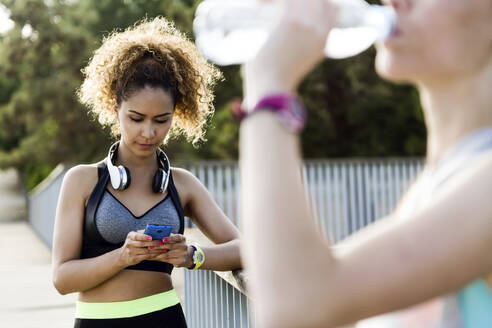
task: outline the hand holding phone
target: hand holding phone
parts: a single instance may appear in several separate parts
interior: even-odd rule
[[[146,227],[144,234],[148,235],[152,237],[152,240],[161,240],[166,237],[168,237],[171,233],[173,227],[170,225],[149,224],[148,224]]]

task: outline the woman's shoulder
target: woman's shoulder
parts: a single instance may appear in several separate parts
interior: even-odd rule
[[[200,180],[192,173],[189,171],[185,169],[176,167],[171,167],[171,170],[174,182],[177,184],[185,186],[190,187],[196,186],[201,184]]]
[[[93,163],[95,164],[82,164],[76,165],[70,168],[67,172],[65,176],[65,179],[74,180],[81,183],[85,181],[96,180],[97,182],[98,174],[97,163]]]
[[[191,187],[197,179],[192,173],[185,169],[176,167],[171,167],[171,169],[173,180],[179,192],[179,187],[182,187],[187,188]]]
[[[71,167],[66,173],[63,180],[64,189],[70,190],[72,194],[76,194],[82,197],[86,200],[89,197],[97,183],[98,179],[98,173],[97,162],[92,164],[81,164]]]
[[[183,201],[187,202],[190,198],[190,197],[194,192],[200,185],[200,181],[189,171],[183,168],[171,167],[171,170],[174,183],[180,197]]]
[[[171,170],[173,177],[174,180],[178,179],[182,180],[184,179],[188,179],[195,176],[191,173],[191,172],[183,168],[175,167],[171,167]]]

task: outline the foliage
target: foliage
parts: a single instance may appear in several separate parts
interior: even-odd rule
[[[307,127],[302,139],[305,156],[312,158],[339,157],[348,157],[420,156],[425,153],[425,131],[418,96],[414,88],[406,85],[394,85],[383,80],[375,73],[374,66],[375,51],[372,49],[356,57],[338,61],[326,60],[304,80],[300,88],[300,93],[308,109],[310,116]]]
[[[0,0],[0,5],[7,7],[15,24],[11,30],[0,36],[0,167],[14,166],[25,172],[30,188],[43,178],[60,162],[80,163],[97,161],[105,155],[110,142],[109,131],[104,130],[87,114],[87,110],[76,101],[75,92],[82,82],[81,68],[86,65],[93,51],[100,46],[102,37],[116,28],[122,29],[145,17],[163,15],[176,23],[177,27],[192,37],[192,19],[198,0]],[[305,157],[391,156],[422,155],[425,149],[425,133],[416,91],[408,86],[395,86],[381,80],[373,70],[374,50],[370,50],[359,56],[341,61],[326,60],[307,77],[299,91],[310,112],[308,127],[302,138]],[[166,150],[173,160],[218,159],[235,159],[238,153],[238,125],[231,113],[231,102],[242,97],[239,66],[222,67],[226,81],[216,87],[216,112],[206,136],[208,142],[197,149],[182,140],[172,140]]]

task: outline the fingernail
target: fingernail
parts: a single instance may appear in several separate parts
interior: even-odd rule
[[[166,236],[164,239],[163,237],[163,242],[168,242],[168,238]]]
[[[150,250],[154,249],[154,246],[149,246],[149,249],[152,249]]]
[[[151,236],[147,236],[146,238],[147,240],[151,240],[153,238]]]
[[[162,241],[158,241],[158,244],[161,245],[164,243]]]

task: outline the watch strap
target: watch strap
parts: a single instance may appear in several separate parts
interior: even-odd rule
[[[249,111],[239,108],[239,110],[235,110],[238,114],[238,118],[242,121],[253,114],[265,110],[275,112],[280,118],[283,124],[293,132],[298,133],[304,129],[307,119],[307,112],[302,102],[295,96],[289,93],[281,93],[279,94],[275,94],[269,95],[260,99],[253,109]]]
[[[202,249],[199,247],[195,245],[189,245],[194,249],[193,258],[193,262],[192,266],[188,267],[187,269],[191,271],[197,270],[200,266],[201,267],[205,260],[205,255]]]

